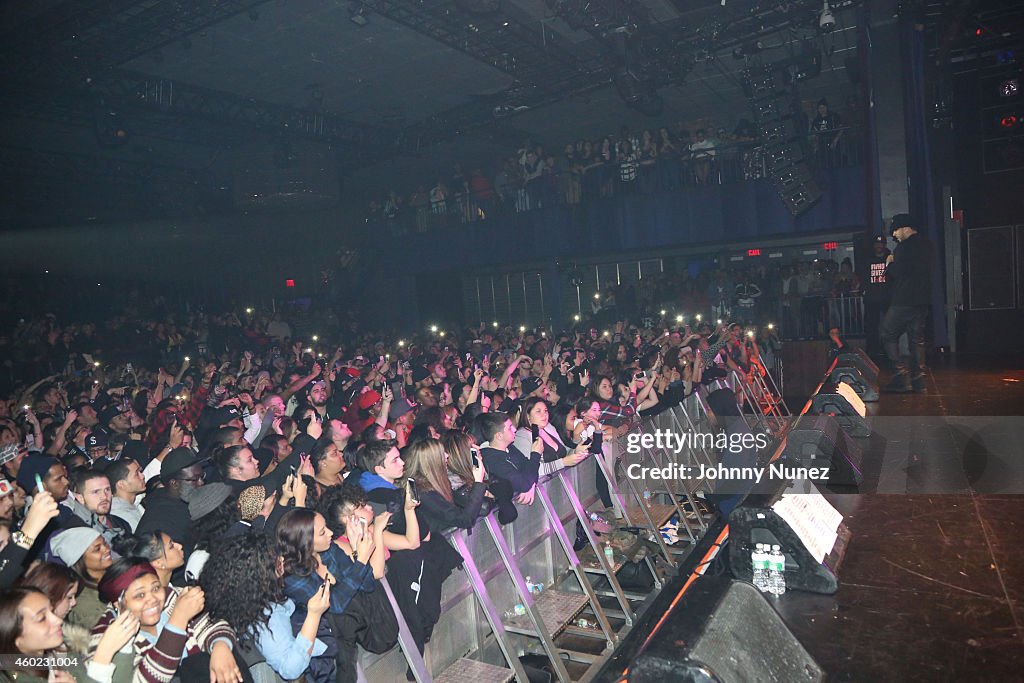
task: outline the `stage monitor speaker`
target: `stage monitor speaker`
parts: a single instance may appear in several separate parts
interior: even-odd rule
[[[874,381],[865,376],[858,365],[842,365],[838,362],[829,376],[828,381],[835,384],[844,383],[850,385],[861,399],[866,402],[874,402],[879,400],[879,392],[876,373]]]
[[[744,683],[751,681],[776,681],[790,683],[810,683],[825,680],[825,673],[791,632],[764,596],[754,586],[722,577],[703,575],[691,586],[661,629],[630,667],[629,678],[631,683],[699,682]]]
[[[871,436],[871,430],[864,418],[864,403],[851,387],[845,383],[833,384],[829,383],[822,386],[818,393],[811,397],[813,415],[828,415],[834,417],[844,432],[853,437],[867,437]]]
[[[837,366],[846,366],[855,367],[859,369],[865,380],[872,384],[877,385],[880,372],[877,365],[863,349],[848,346],[845,348],[851,348],[854,350],[841,353],[838,355]]]
[[[780,546],[786,561],[785,575],[787,590],[793,589],[825,594],[834,594],[838,589],[838,575],[851,535],[841,516],[824,498],[810,480],[799,480],[776,495],[751,495],[731,512],[729,518],[729,561],[733,576],[744,581],[753,582],[751,555],[758,543]],[[817,556],[809,549],[807,543],[818,543]],[[825,531],[834,528],[834,535],[820,535]],[[801,537],[802,533],[811,535],[807,542]]]
[[[861,448],[844,433],[835,417],[827,415],[814,415],[804,414],[794,421],[786,436],[786,442],[783,457],[789,464],[802,467],[829,467],[827,483],[834,486],[857,486],[863,481]]]

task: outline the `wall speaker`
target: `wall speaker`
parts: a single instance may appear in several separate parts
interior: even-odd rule
[[[795,465],[805,467],[829,467],[828,484],[834,486],[857,486],[863,481],[862,469],[863,465],[861,448],[844,433],[835,417],[827,415],[813,415],[805,414],[795,420],[786,436],[786,442],[783,458]]]
[[[705,574],[692,585],[663,626],[631,666],[629,676],[631,683],[699,682],[742,683],[750,681],[785,681],[789,683],[808,683],[825,680],[825,674],[784,623],[776,611],[753,585]]]
[[[1014,246],[1014,226],[1003,227],[973,228],[968,231],[968,272],[970,303],[970,310],[985,310],[1012,309],[1015,305],[1015,287],[1014,282],[1016,254]]]

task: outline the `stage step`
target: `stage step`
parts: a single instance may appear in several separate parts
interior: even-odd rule
[[[463,657],[459,659],[446,669],[438,676],[434,678],[435,683],[507,683],[512,680],[514,675],[512,670]]]
[[[551,637],[555,637],[590,604],[586,594],[549,589],[542,592],[534,601],[544,626]],[[506,622],[506,629],[511,632],[535,637],[537,633],[528,615],[514,616]]]

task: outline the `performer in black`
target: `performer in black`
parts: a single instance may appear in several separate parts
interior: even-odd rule
[[[891,285],[891,303],[881,323],[881,336],[883,347],[896,372],[895,376],[885,388],[886,391],[904,392],[911,391],[919,392],[924,390],[923,367],[925,359],[925,327],[931,300],[931,272],[932,244],[914,228],[912,218],[907,214],[898,214],[891,219],[890,234],[899,242],[893,254],[888,257],[887,278]],[[910,350],[909,358],[899,356],[898,339],[904,332],[908,334]]]

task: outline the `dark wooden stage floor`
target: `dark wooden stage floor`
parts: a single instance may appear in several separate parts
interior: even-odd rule
[[[841,590],[832,597],[791,591],[774,603],[789,626],[834,681],[1024,681],[1024,477],[1024,372],[1024,359],[978,359],[939,363],[929,371],[926,394],[884,395],[878,403],[869,406],[874,434],[865,450],[866,491],[875,488],[890,492],[829,497],[844,508],[853,537],[840,573]]]

